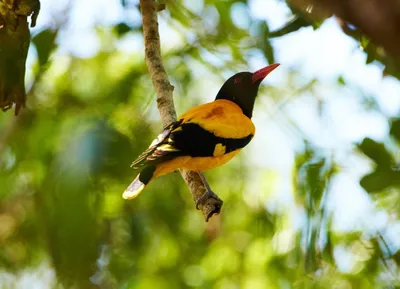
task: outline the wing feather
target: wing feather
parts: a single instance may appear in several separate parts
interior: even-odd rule
[[[170,138],[171,132],[177,129],[179,130],[179,127],[182,121],[177,121],[167,126],[154,140],[153,140],[148,149],[143,152],[131,165],[135,170],[141,167],[150,163],[150,162],[161,161],[164,156],[172,152],[176,152],[180,151],[173,146],[173,142]]]
[[[181,116],[179,120],[166,127],[151,144],[148,149],[139,156],[131,165],[135,169],[149,164],[154,165],[174,158],[178,156],[190,156],[194,157],[213,156],[219,156],[242,148],[248,144],[254,136],[255,128],[251,120],[243,114],[239,106],[227,100],[218,100],[213,102],[198,106],[190,110]]]
[[[146,164],[148,160],[153,160],[162,155],[159,153],[163,150],[157,150],[157,148],[163,145],[168,138],[171,132],[169,128],[170,127],[167,127],[153,140],[148,149],[143,152],[131,165],[134,169],[138,169]]]

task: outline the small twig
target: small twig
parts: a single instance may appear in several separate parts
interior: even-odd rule
[[[176,114],[173,99],[173,87],[170,83],[162,61],[160,45],[160,39],[158,30],[157,11],[160,11],[160,8],[166,8],[156,4],[154,0],[140,0],[143,26],[143,30],[145,46],[145,55],[146,61],[157,96],[157,104],[164,127],[176,120]],[[180,172],[192,194],[194,201],[196,201],[202,197],[206,191],[208,184],[204,184],[197,173],[181,170]],[[218,197],[208,197],[198,205],[206,221],[214,214],[219,213],[223,203]]]

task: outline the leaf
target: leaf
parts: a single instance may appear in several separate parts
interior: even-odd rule
[[[400,265],[400,250],[398,250],[394,255],[393,253],[392,258],[399,267]]]
[[[234,31],[236,27],[233,23],[232,18],[231,20],[230,14],[232,3],[229,3],[217,1],[214,4],[216,9],[217,9],[219,16],[220,19],[218,29],[222,32],[229,32]]]
[[[270,38],[279,37],[286,35],[299,30],[300,29],[304,27],[312,26],[312,22],[307,20],[306,18],[301,15],[296,15],[294,19],[290,21],[285,25],[277,30],[270,32],[269,36]]]
[[[377,56],[376,47],[370,43],[365,47],[364,51],[365,51],[367,55],[366,64],[369,64],[376,60],[377,60]]]
[[[312,201],[310,209],[312,208],[315,209],[319,206],[326,184],[325,173],[324,175],[325,160],[321,159],[316,162],[306,164],[307,176],[307,183],[309,191],[310,196]]]
[[[375,193],[383,190],[387,188],[388,187],[396,186],[400,185],[400,171],[396,171],[388,170],[386,171],[376,171],[363,177],[360,181],[360,185],[368,192],[371,193]]]
[[[334,262],[334,245],[335,245],[332,237],[332,233],[331,228],[328,228],[326,235],[326,243],[324,247],[323,246],[322,254],[321,254],[323,259],[327,262],[332,263]],[[331,219],[332,219],[331,217],[329,221],[330,223],[332,222]]]
[[[394,160],[392,156],[386,149],[384,145],[385,144],[379,143],[369,138],[365,138],[362,142],[362,143],[358,145],[358,148],[366,155],[373,160],[379,166],[385,167],[387,168],[391,167],[394,163]]]
[[[392,119],[391,129],[390,130],[390,134],[399,141],[400,141],[400,118],[396,118],[398,119]]]
[[[260,24],[261,42],[262,40],[260,47],[265,57],[265,58],[269,61],[267,62],[271,64],[275,62],[274,53],[274,51],[269,39],[270,37],[270,33],[268,25],[266,21],[265,21]]]
[[[317,247],[317,233],[318,233],[316,228],[310,225],[310,238],[308,243],[306,247],[305,262],[306,272],[310,272],[310,273],[317,270],[318,268]],[[311,220],[308,221],[311,222]]]
[[[275,225],[276,219],[275,215],[272,214],[266,211],[261,210],[254,213],[253,217],[253,221],[251,225],[249,227],[249,232],[251,232],[258,237],[271,237],[274,233],[276,230]]]
[[[360,45],[363,49],[366,49],[370,43],[369,37],[368,39],[366,36],[362,35],[361,34]]]
[[[131,27],[125,23],[123,22],[120,23],[114,26],[114,30],[119,38],[123,36],[127,33],[131,31]]]
[[[337,80],[338,84],[342,85],[346,85],[346,82],[342,75],[340,75]]]
[[[47,63],[51,53],[55,48],[56,47],[55,42],[56,37],[57,35],[57,31],[55,30],[47,29],[42,31],[36,35],[32,38],[32,41],[35,45],[37,50],[38,58],[40,66],[44,66]]]

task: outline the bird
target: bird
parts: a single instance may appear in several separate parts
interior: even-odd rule
[[[214,101],[194,107],[181,115],[177,120],[166,126],[148,148],[130,165],[135,169],[141,169],[141,171],[123,193],[122,198],[127,199],[132,199],[138,196],[151,181],[160,176],[182,169],[198,172],[206,188],[206,194],[214,194],[211,190],[201,172],[213,169],[226,163],[238,154],[253,138],[255,134],[255,127],[251,119],[256,97],[262,80],[271,72],[281,64],[275,63],[262,68],[254,72],[240,72],[227,79],[217,94]]]

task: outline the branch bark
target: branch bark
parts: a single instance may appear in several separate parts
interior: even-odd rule
[[[27,17],[31,15],[31,27],[35,26],[37,16],[40,8],[40,4],[39,0],[22,0],[18,1],[10,0],[11,1],[0,0],[0,107],[3,111],[10,109],[15,103],[15,114],[17,115],[20,109],[25,106],[25,102],[26,96],[24,80],[25,74],[25,66],[30,40],[30,35],[27,21]]]
[[[157,12],[161,9],[156,4],[154,0],[140,0],[140,5],[142,16],[143,29],[145,48],[145,55],[146,61],[157,96],[157,104],[164,127],[176,120],[176,114],[173,99],[173,87],[170,83],[162,61],[160,43],[160,39],[158,29]],[[193,199],[196,203],[206,192],[206,187],[201,180],[197,172],[193,172],[181,170],[181,174],[192,194]],[[198,204],[198,208],[201,210],[206,221],[214,214],[219,214],[223,203],[218,197],[211,195]]]

